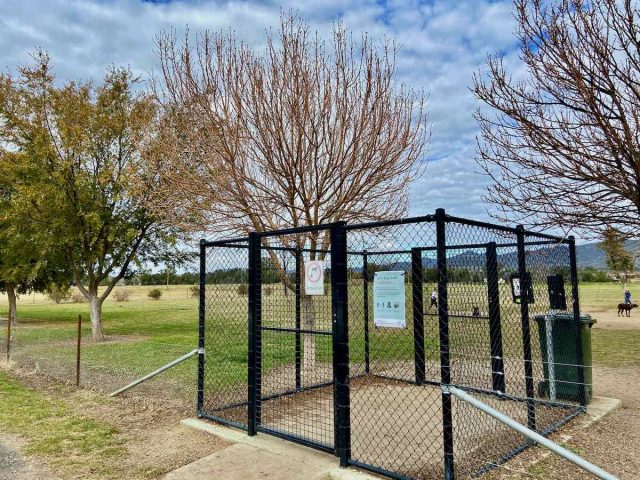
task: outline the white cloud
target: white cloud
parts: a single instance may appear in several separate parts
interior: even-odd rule
[[[428,213],[441,206],[458,215],[485,219],[487,207],[480,202],[487,179],[477,173],[474,160],[476,127],[472,114],[477,105],[469,90],[472,74],[482,68],[487,55],[505,51],[510,65],[520,69],[515,51],[514,22],[510,1],[472,0],[433,0],[426,2],[411,0],[303,1],[285,0],[281,3],[195,0],[155,3],[132,0],[19,0],[0,0],[0,67],[13,72],[17,65],[28,61],[28,55],[36,46],[50,51],[60,78],[100,78],[108,64],[128,65],[137,73],[147,76],[156,66],[153,44],[154,36],[162,30],[174,27],[181,31],[187,23],[192,31],[232,29],[251,45],[263,46],[265,29],[277,24],[280,10],[298,9],[322,35],[328,33],[332,22],[339,19],[354,32],[366,31],[370,36],[380,38],[385,35],[395,37],[402,48],[399,59],[399,74],[402,81],[430,93],[429,108],[433,129],[432,143],[428,156],[431,160],[424,178],[417,180],[411,188],[411,214]]]

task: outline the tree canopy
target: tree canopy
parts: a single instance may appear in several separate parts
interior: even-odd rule
[[[49,284],[62,284],[69,281],[69,274],[59,256],[53,255],[43,255],[38,253],[38,246],[43,247],[42,238],[37,231],[37,225],[25,220],[14,207],[16,194],[16,185],[29,177],[22,167],[20,156],[3,149],[0,153],[0,292],[5,292],[8,297],[9,308],[8,322],[16,322],[17,296],[33,290],[42,292]]]
[[[146,142],[146,157],[160,187],[149,205],[164,219],[181,227],[218,233],[237,234],[342,221],[382,220],[402,216],[407,212],[409,183],[422,172],[422,156],[429,139],[424,94],[398,83],[396,76],[396,45],[387,39],[377,46],[364,34],[358,41],[341,25],[336,25],[329,43],[310,30],[307,22],[291,13],[283,13],[278,31],[267,31],[265,51],[256,51],[240,41],[234,33],[206,33],[192,42],[188,34],[182,42],[171,32],[160,34],[157,43],[162,74],[154,89],[163,109],[157,125]],[[319,230],[303,234],[280,237],[276,240],[287,247],[310,248],[312,259],[324,259],[330,240],[325,231]],[[302,321],[305,328],[312,330],[316,320],[312,296],[303,296]],[[315,363],[315,337],[304,335],[305,369]],[[272,262],[285,286],[292,287],[290,276],[273,250],[268,250]]]
[[[15,215],[31,227],[39,258],[60,258],[81,292],[89,301],[94,339],[103,339],[101,307],[117,282],[142,262],[159,260],[175,243],[175,231],[162,226],[146,206],[145,197],[152,187],[142,188],[136,180],[144,176],[137,140],[154,120],[156,105],[150,96],[136,90],[137,81],[127,69],[109,68],[101,84],[73,81],[59,86],[52,71],[50,59],[44,52],[37,52],[34,65],[22,67],[16,79],[9,75],[0,75],[0,137],[17,161],[20,173],[13,184],[11,207]],[[108,279],[107,287],[98,292],[99,284]]]
[[[377,46],[364,35],[358,42],[340,24],[335,27],[330,43],[325,43],[304,20],[292,14],[283,14],[278,32],[267,32],[265,51],[259,52],[240,42],[235,33],[207,33],[197,37],[193,46],[189,35],[181,42],[172,31],[160,35],[157,41],[162,77],[156,84],[157,95],[163,106],[163,117],[149,144],[149,157],[162,187],[153,207],[171,221],[200,229],[240,233],[345,220],[385,219],[406,213],[409,182],[422,171],[421,157],[429,138],[423,94],[396,82],[396,46],[388,40]]]
[[[636,270],[636,265],[638,257],[637,252],[632,251],[626,244],[624,235],[613,229],[608,229],[605,233],[601,244],[601,248],[605,253],[607,267],[618,276],[624,285]]]

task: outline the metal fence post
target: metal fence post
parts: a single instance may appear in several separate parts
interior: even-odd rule
[[[80,380],[81,358],[81,346],[82,330],[81,332],[82,324],[82,316],[78,315],[77,330],[77,334],[76,357],[76,387],[80,387]]]
[[[248,375],[248,397],[247,430],[250,436],[255,435],[260,421],[260,405],[261,387],[260,383],[261,367],[261,337],[260,333],[261,319],[261,257],[260,238],[258,234],[254,232],[249,234],[248,271]]]
[[[447,286],[446,237],[446,214],[444,209],[437,209],[435,214],[438,282],[438,304],[441,378],[441,384],[446,385],[451,384],[450,358],[449,329]],[[442,390],[443,424],[444,464],[444,480],[454,480],[455,476],[454,469],[454,458],[452,404],[451,394],[447,391]]]
[[[301,373],[301,335],[300,331],[301,325],[301,281],[302,259],[302,253],[299,248],[295,253],[295,327],[296,331],[295,336],[295,375],[296,389],[299,390],[302,388]]]
[[[418,247],[411,250],[412,262],[412,292],[414,340],[415,381],[417,385],[422,385],[425,380],[425,359],[424,336],[423,286],[423,275],[422,252]]]
[[[9,314],[7,317],[7,329],[6,350],[6,358],[7,364],[10,360],[11,338],[11,319]]]
[[[368,263],[368,257],[366,249],[363,254],[363,291],[364,329],[364,349],[365,373],[370,373],[370,361],[369,328],[369,286]]]
[[[530,328],[529,307],[529,292],[531,287],[529,278],[526,268],[525,233],[523,225],[516,226],[517,246],[518,272],[520,283],[520,308],[521,314],[522,334],[524,361],[525,382],[527,401],[527,411],[528,427],[532,430],[536,431],[536,414],[534,396],[534,386]]]
[[[495,242],[491,242],[487,245],[486,252],[488,304],[491,362],[492,376],[492,386],[494,391],[505,393],[505,384],[501,320],[499,294],[499,281],[497,255],[497,247]]]
[[[198,347],[200,351],[198,357],[197,403],[196,413],[198,417],[204,416],[204,392],[205,346],[205,318],[206,314],[205,309],[206,295],[205,297],[206,274],[206,248],[205,241],[203,238],[200,242],[199,289],[199,310],[198,333]]]
[[[576,350],[579,364],[577,367],[578,381],[581,385],[579,398],[581,406],[586,406],[587,400],[587,390],[588,386],[585,384],[584,357],[582,346],[581,329],[580,316],[579,297],[578,278],[575,239],[575,236],[569,236],[569,249],[572,293],[572,307],[576,332],[575,336],[576,342]]]
[[[340,459],[340,466],[347,467],[351,456],[349,365],[348,324],[347,273],[347,248],[345,222],[340,222],[333,225],[330,230],[331,252],[331,274],[333,330],[334,396],[336,423],[337,431],[335,435],[336,452]]]

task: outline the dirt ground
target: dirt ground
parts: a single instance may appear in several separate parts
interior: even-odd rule
[[[594,310],[588,312],[598,321],[593,327],[595,329],[618,330],[627,330],[640,329],[640,310],[633,310],[630,317],[622,316],[618,316],[616,311],[592,311]]]
[[[126,398],[111,400],[87,390],[77,390],[50,383],[38,376],[21,376],[21,382],[63,398],[81,414],[113,425],[119,429],[126,451],[124,457],[119,459],[117,472],[113,478],[159,478],[165,473],[224,448],[228,443],[211,435],[193,431],[178,422],[188,414],[159,404]],[[596,366],[594,370],[595,394],[623,400],[621,408],[588,428],[581,428],[584,420],[580,417],[551,438],[623,479],[640,479],[640,377],[640,370],[636,368],[612,368]],[[353,398],[352,411],[370,412],[367,417],[362,416],[353,418],[354,437],[366,440],[354,441],[353,450],[358,460],[365,461],[378,455],[373,445],[395,437],[393,417],[408,416],[414,437],[419,440],[412,445],[397,444],[395,454],[388,457],[385,468],[402,470],[408,463],[405,457],[413,454],[416,443],[422,446],[421,456],[424,460],[423,472],[441,473],[439,458],[432,470],[429,460],[433,453],[442,449],[440,432],[435,430],[432,424],[440,422],[440,410],[424,405],[439,405],[439,392],[435,390],[408,388],[386,382],[389,395],[379,395],[380,386],[364,385]],[[331,443],[333,422],[331,397],[321,395],[321,390],[311,394],[313,402],[297,405],[286,400],[263,405],[263,421],[274,429],[291,432],[325,444]],[[488,480],[564,479],[573,480],[593,478],[564,460],[548,454],[540,448],[532,448],[483,477]],[[40,480],[61,478],[43,462],[21,454],[22,443],[19,438],[0,434],[0,480]],[[631,317],[618,317],[615,311],[595,311],[589,311],[598,321],[594,329],[621,330],[640,329],[640,309],[632,311]],[[411,396],[411,404],[424,411],[422,417],[401,409],[405,401],[394,402],[389,399],[401,399]],[[330,368],[319,377],[310,379],[310,384],[330,377]],[[464,446],[456,442],[456,454],[474,454],[462,451]],[[77,476],[64,478],[89,478],[85,472],[78,472]],[[282,383],[265,381],[265,385],[283,387]],[[295,377],[290,377],[284,383],[295,385]]]
[[[20,381],[25,385],[36,389],[41,393],[54,395],[70,404],[78,414],[110,424],[118,429],[122,442],[126,449],[124,456],[114,459],[113,476],[108,478],[159,478],[166,473],[228,446],[229,443],[214,436],[192,430],[180,424],[180,420],[186,416],[183,411],[167,408],[161,404],[135,399],[122,398],[110,399],[88,390],[79,390],[59,384],[49,382],[41,377],[34,375],[20,375]],[[0,431],[0,468],[2,465],[2,445],[9,446],[6,456],[14,459],[18,473],[26,476],[21,477],[17,474],[7,478],[23,480],[55,479],[56,470],[48,468],[46,461],[36,462],[32,457],[20,455],[22,443],[19,438],[3,435]],[[64,479],[91,478],[91,472],[78,472],[73,476],[69,476],[69,472],[64,472]],[[4,480],[2,473],[0,469],[0,480]]]
[[[571,450],[623,480],[634,480],[640,478],[640,390],[640,371],[635,368],[611,368],[599,367],[594,370],[595,394],[621,399],[622,404],[620,408],[589,427],[583,428],[582,420],[576,420],[571,426],[552,436],[554,440],[562,443]],[[549,454],[537,447],[525,452],[507,464],[499,467],[488,476],[487,480],[509,479],[520,480],[532,479],[547,480],[551,479],[574,480],[583,480],[595,478],[563,459]],[[572,437],[565,441],[567,435]]]

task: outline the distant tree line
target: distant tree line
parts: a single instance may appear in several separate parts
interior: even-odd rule
[[[593,267],[586,267],[578,271],[579,281],[582,282],[613,282],[616,280],[610,276],[607,271]]]
[[[174,271],[153,273],[144,271],[123,280],[126,285],[143,285],[147,286],[167,284],[174,285],[197,285],[199,281],[199,271],[190,271],[179,273]],[[206,284],[236,284],[247,283],[247,270],[243,268],[232,268],[211,271],[207,273]],[[482,270],[451,268],[448,272],[449,281],[460,283],[484,283],[486,278],[486,272]],[[593,267],[586,267],[578,270],[579,282],[613,282],[616,280],[610,276],[607,271]],[[263,284],[272,284],[281,282],[280,272],[272,268],[266,268],[263,264],[262,277]],[[423,268],[423,282],[429,284],[437,284],[437,268]],[[370,281],[372,280],[375,272],[397,269],[399,268],[387,265],[370,264],[368,269]],[[569,279],[570,274],[568,268],[554,268],[544,274],[561,274]],[[352,270],[349,275],[352,280],[363,280],[362,270]],[[330,278],[330,269],[325,269],[325,282],[328,283]],[[501,278],[507,282],[509,276],[506,272],[501,272]],[[294,272],[287,272],[291,282],[294,282]],[[411,276],[407,275],[406,280],[408,284],[411,280]]]

